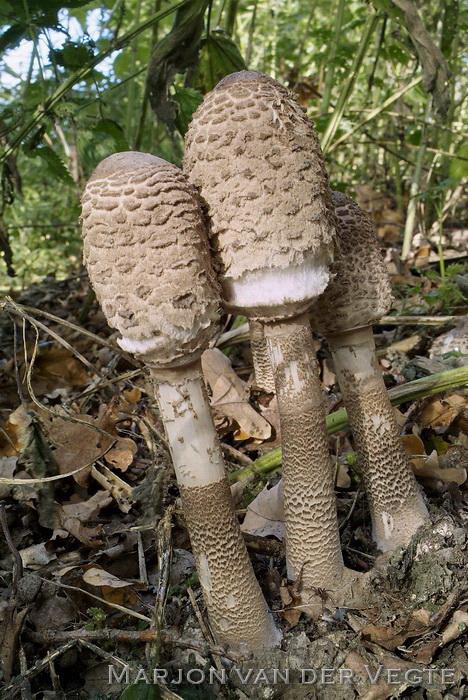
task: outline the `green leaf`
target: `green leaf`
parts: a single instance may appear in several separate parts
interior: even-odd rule
[[[0,37],[0,52],[4,53],[6,50],[16,48],[27,34],[28,30],[28,26],[22,23],[18,23],[13,25],[6,30]]]
[[[173,129],[178,107],[177,103],[170,98],[168,89],[175,73],[183,73],[194,68],[203,30],[204,14],[208,5],[208,0],[191,0],[191,2],[177,11],[171,31],[154,47],[148,67],[147,78],[148,93],[151,106],[156,116]]]
[[[70,186],[76,187],[76,185],[68,169],[59,155],[50,147],[46,145],[41,145],[27,152],[28,157],[35,157],[37,156],[43,159],[46,163],[48,167],[48,172],[59,180]]]
[[[193,114],[194,112],[203,100],[202,94],[198,91],[192,88],[176,87],[173,96],[179,107],[175,120],[175,124],[177,129],[183,137],[186,133]]]
[[[125,138],[123,129],[116,121],[109,119],[101,119],[94,128],[94,131],[105,134],[113,138],[116,146],[117,151],[125,151],[130,150],[130,146]]]
[[[450,169],[449,173],[451,178],[458,180],[468,176],[468,160],[462,160],[459,158],[455,158],[451,160]],[[468,158],[468,140],[462,143],[458,148],[457,156],[458,155],[464,158]]]
[[[121,51],[113,61],[113,70],[116,77],[120,80],[124,78],[129,74],[130,70],[130,57],[128,51]]]
[[[89,47],[89,45],[72,42],[67,42],[59,49],[52,49],[50,53],[51,60],[54,60],[59,65],[72,70],[76,70],[91,60],[94,55],[93,49]]]
[[[203,40],[197,70],[189,84],[197,89],[203,94],[211,91],[222,78],[231,73],[248,69],[237,46],[227,34],[221,30],[216,30],[212,31],[208,37]]]
[[[138,683],[127,687],[120,696],[120,700],[159,700],[161,696],[159,688],[154,684],[149,684],[141,681]]]

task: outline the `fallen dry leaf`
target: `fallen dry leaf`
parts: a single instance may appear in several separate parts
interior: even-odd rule
[[[417,476],[431,478],[439,479],[445,483],[449,483],[454,482],[459,485],[463,484],[467,478],[467,471],[462,467],[457,467],[441,468],[439,465],[439,457],[434,449],[428,457],[425,453],[424,444],[420,437],[413,435],[404,435],[402,438],[405,449],[410,459],[414,472]]]
[[[33,570],[40,569],[53,560],[57,558],[56,553],[47,551],[45,543],[40,543],[38,544],[32,545],[19,551],[23,564],[24,568],[32,569]]]
[[[284,509],[282,479],[277,485],[271,488],[265,487],[249,505],[247,511],[244,521],[241,526],[242,531],[251,534],[264,537],[274,536],[281,541],[285,538]]]
[[[343,663],[343,667],[352,671],[353,684],[357,689],[361,698],[365,698],[365,700],[385,700],[393,693],[391,688],[378,673],[379,668],[369,664],[369,660],[353,650],[348,653]],[[371,678],[375,679],[373,684],[369,687]]]
[[[137,446],[133,440],[129,438],[119,438],[114,446],[106,453],[104,458],[107,463],[113,467],[123,472],[125,472],[132,463],[137,451]]]
[[[77,616],[77,611],[76,607],[70,600],[65,591],[65,596],[61,590],[61,594],[48,592],[45,594],[41,593],[29,615],[29,620],[35,625],[37,632],[48,629],[61,630],[65,629],[71,621],[75,620]]]
[[[99,587],[104,586],[115,588],[119,588],[131,586],[133,585],[133,583],[120,579],[112,574],[99,567],[93,566],[85,571],[82,576],[83,580],[88,584]]]
[[[425,405],[421,412],[419,422],[422,428],[429,427],[433,429],[449,427],[452,424],[466,404],[465,398],[456,394],[450,396],[442,399],[433,399]]]
[[[204,376],[212,391],[211,406],[215,417],[225,417],[237,424],[247,440],[251,437],[256,439],[267,440],[271,435],[271,426],[249,403],[246,396],[246,383],[241,380],[234,371],[229,360],[218,348],[205,350],[202,356],[202,365]]]
[[[140,401],[142,394],[141,390],[138,387],[134,387],[130,390],[125,390],[123,391],[123,395],[128,402],[135,404],[139,401]]]
[[[32,421],[32,417],[22,404],[10,414],[0,434],[0,456],[5,457],[17,455],[24,447],[25,438],[24,429],[28,428]]]
[[[282,617],[287,621],[291,628],[295,627],[299,621],[303,611],[297,607],[301,605],[301,597],[295,593],[292,586],[289,586],[286,580],[284,580],[281,585],[280,590],[280,595],[283,609],[281,611]]]
[[[86,500],[76,500],[61,504],[63,511],[67,516],[77,518],[83,521],[96,517],[104,507],[108,506],[112,501],[112,499],[106,491],[98,491],[93,496]]]
[[[86,527],[83,522],[98,515],[101,509],[112,503],[112,497],[105,491],[99,491],[86,501],[73,501],[57,507],[57,514],[59,519],[58,528],[64,530],[74,536],[81,542],[91,547],[96,547],[101,545],[102,541],[98,539],[102,529],[101,523],[92,528]]]
[[[105,453],[110,448],[116,437],[99,432],[94,428],[99,423],[91,416],[79,414],[72,416],[84,422],[78,423],[60,418],[54,417],[51,422],[45,424],[49,439],[56,446],[53,455],[59,466],[60,473],[65,474],[85,466],[89,467],[72,476],[81,486],[86,486],[93,462]]]
[[[91,586],[99,587],[101,595],[108,603],[120,605],[131,605],[137,602],[137,597],[133,589],[145,589],[148,587],[138,582],[131,582],[125,581],[104,570],[101,566],[92,565],[86,568],[82,576],[84,582]]]
[[[351,478],[349,474],[349,469],[347,465],[343,463],[339,463],[336,475],[336,484],[337,488],[346,489],[350,487],[351,483]]]
[[[408,624],[401,628],[389,627],[381,625],[368,625],[362,628],[360,632],[363,640],[370,641],[390,651],[394,651],[410,637],[420,634],[428,628],[414,617]]]
[[[32,386],[35,396],[40,397],[50,394],[57,395],[57,391],[64,390],[82,389],[90,383],[92,378],[79,360],[68,349],[61,347],[43,352],[36,358],[32,374]],[[22,354],[19,358],[21,376],[24,374],[24,362]]]
[[[455,640],[468,629],[468,613],[465,608],[455,611],[449,623],[442,633],[441,645],[445,645]]]

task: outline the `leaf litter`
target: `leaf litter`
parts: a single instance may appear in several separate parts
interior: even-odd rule
[[[461,504],[467,487],[466,390],[460,389],[402,404],[398,414],[406,450],[430,504],[433,522],[419,532],[408,550],[379,556],[372,543],[368,511],[351,434],[343,430],[330,437],[342,544],[346,565],[359,571],[372,572],[375,596],[367,610],[337,609],[324,591],[318,591],[323,615],[313,621],[301,609],[300,584],[288,581],[283,553],[284,519],[280,474],[251,473],[235,486],[237,507],[255,570],[284,636],[283,647],[256,661],[219,649],[199,626],[203,605],[163,429],[143,371],[119,352],[96,304],[83,325],[87,335],[79,335],[67,322],[76,325],[77,310],[88,292],[83,277],[58,284],[67,297],[56,307],[50,279],[42,297],[40,284],[15,301],[44,309],[60,318],[44,322],[89,361],[87,366],[40,327],[23,326],[20,316],[1,318],[3,340],[1,362],[0,488],[4,506],[3,528],[11,540],[0,545],[2,575],[5,583],[0,602],[0,654],[3,665],[5,697],[20,697],[20,670],[34,693],[58,688],[70,699],[109,692],[104,682],[108,652],[133,668],[145,665],[145,645],[156,646],[155,664],[160,668],[218,667],[220,662],[244,675],[260,667],[292,670],[322,668],[348,669],[354,676],[347,686],[287,684],[264,689],[265,684],[231,682],[206,688],[217,697],[370,698],[404,697],[418,691],[421,697],[441,697],[445,690],[438,677],[431,685],[423,667],[454,668],[453,698],[461,687],[466,656],[462,640],[468,621],[465,578],[466,540]],[[215,347],[204,353],[203,364],[217,427],[224,445],[228,471],[235,472],[280,442],[275,396],[262,394],[243,379],[249,368],[248,344],[233,345],[229,357]],[[447,370],[463,362],[462,322],[452,322],[448,327],[388,326],[376,331],[378,354],[388,386],[429,373],[434,361]],[[331,414],[342,405],[326,342],[318,341],[324,395]],[[388,683],[388,669],[414,670],[415,682]],[[16,663],[21,643],[27,650],[27,672]],[[392,226],[385,224],[378,234],[386,239]],[[410,298],[410,309],[417,309],[418,295]],[[427,280],[426,297],[437,281]],[[191,690],[173,685],[174,694]],[[48,652],[57,655],[45,664]]]

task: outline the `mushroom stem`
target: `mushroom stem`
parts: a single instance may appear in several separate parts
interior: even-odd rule
[[[374,340],[371,326],[329,334],[327,338],[333,357],[336,375],[345,403],[361,466],[373,524],[373,538],[381,551],[388,551],[407,544],[416,531],[428,520],[429,515],[402,444],[400,433],[376,357]]]
[[[150,368],[156,398],[165,427],[182,499],[183,507],[199,577],[211,625],[218,641],[236,649],[243,642],[253,651],[278,645],[281,638],[254,574],[235,513],[221,449],[214,425],[199,360],[189,366],[164,370]]]
[[[338,530],[333,474],[329,454],[323,397],[318,374],[318,367],[308,315],[302,315],[279,322],[264,322],[265,337],[275,379],[282,438],[287,567],[289,578],[301,580],[305,599],[317,587],[334,590],[340,585],[344,570]]]
[[[255,386],[264,391],[270,393],[275,393],[275,381],[270,361],[269,361],[263,323],[255,319],[249,319],[250,340],[254,372]]]

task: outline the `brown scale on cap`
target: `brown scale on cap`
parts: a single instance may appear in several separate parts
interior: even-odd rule
[[[211,266],[204,221],[196,192],[177,167],[151,155],[129,152],[110,156],[97,167],[87,184],[82,200],[82,213],[84,244],[84,257],[96,295],[111,326],[118,329],[123,337],[119,344],[126,350],[161,365],[183,361],[184,356],[205,348],[220,318],[219,288]],[[174,241],[178,241],[175,256]]]
[[[332,191],[332,200],[336,215],[337,243],[334,262],[330,265],[330,272],[333,277],[325,292],[321,295],[312,310],[314,328],[325,334],[337,332],[341,330],[370,325],[386,314],[391,307],[393,296],[385,262],[380,252],[373,225],[361,208],[349,196],[337,191]]]
[[[334,226],[327,176],[316,132],[292,93],[268,76],[250,70],[228,76],[218,84],[195,113],[187,135],[184,168],[191,182],[198,188],[207,204],[211,221],[211,245],[219,257],[220,279],[227,308],[237,309],[249,307],[249,316],[284,316],[302,312],[325,287],[328,281],[327,268],[332,259]],[[285,277],[274,281],[270,271],[285,271]],[[305,275],[304,267],[310,266],[312,273]],[[294,307],[285,308],[292,299],[296,302]],[[249,285],[250,277],[256,284]]]

